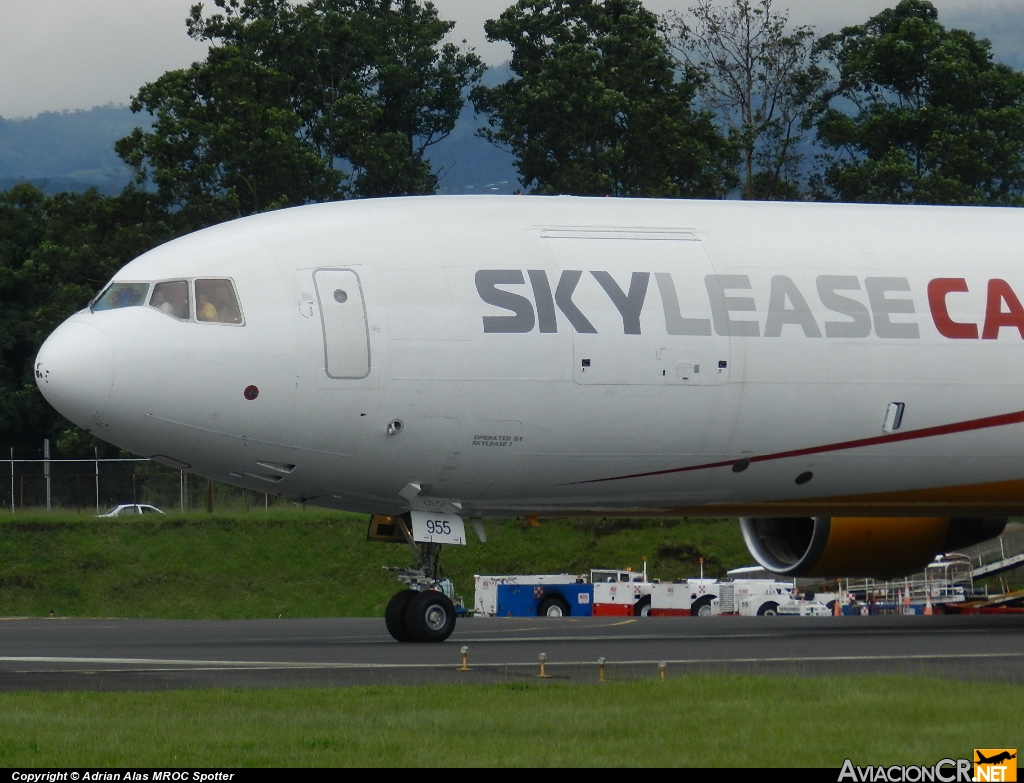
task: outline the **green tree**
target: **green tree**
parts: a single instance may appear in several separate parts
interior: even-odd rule
[[[36,417],[32,415],[43,409],[42,401],[27,393],[27,383],[31,377],[27,362],[39,344],[29,339],[33,329],[28,311],[30,306],[22,288],[23,270],[32,252],[43,241],[46,198],[36,187],[24,184],[0,194],[0,432],[7,436],[3,442],[17,446],[26,429],[30,431]]]
[[[1024,186],[1024,75],[993,61],[989,42],[961,29],[946,30],[939,22],[935,7],[925,0],[904,0],[861,24],[821,38],[817,51],[835,67],[836,83],[824,95],[817,127],[820,141],[830,152],[821,187],[823,197],[846,201],[951,204],[1019,204]]]
[[[198,227],[269,209],[329,199],[337,193],[341,174],[326,167],[314,149],[299,138],[300,120],[290,107],[289,78],[274,69],[257,63],[235,46],[212,47],[206,60],[187,69],[168,72],[155,82],[142,87],[131,103],[134,112],[145,110],[156,117],[151,130],[135,129],[129,136],[116,142],[115,149],[122,158],[137,169],[140,183],[151,177],[165,206],[181,211],[191,226]]]
[[[692,109],[698,78],[689,71],[679,75],[658,30],[658,19],[635,0],[520,0],[497,19],[485,23],[488,40],[511,43],[513,78],[498,86],[473,90],[475,108],[487,116],[488,128],[481,130],[485,138],[513,152],[523,186],[538,193],[641,196],[719,196],[735,182],[733,146],[717,132],[709,114]]]
[[[132,107],[156,115],[153,131],[137,130],[117,147],[124,158],[153,180],[171,205],[210,205],[204,222],[213,222],[218,215],[245,214],[275,207],[336,198],[433,193],[438,179],[425,156],[427,148],[449,134],[463,105],[466,90],[483,69],[477,57],[441,40],[454,24],[440,19],[434,5],[413,0],[317,0],[297,5],[285,0],[214,0],[221,12],[206,18],[201,4],[193,6],[187,23],[190,37],[212,43],[208,58],[186,71],[171,72],[141,89]]]
[[[811,58],[815,32],[808,26],[788,27],[788,13],[774,13],[771,0],[734,0],[725,6],[710,0],[699,0],[686,15],[674,11],[665,16],[666,37],[680,64],[704,75],[699,87],[702,100],[737,142],[741,156],[741,178],[744,197],[765,199],[794,198],[799,194],[800,144],[807,126],[813,96],[823,86],[824,72]]]
[[[33,376],[35,355],[46,336],[62,321],[89,301],[119,268],[138,255],[181,232],[150,194],[130,189],[117,197],[106,197],[93,190],[81,194],[63,193],[48,198],[31,185],[21,185],[0,194],[0,444],[37,446],[42,437],[58,438],[68,430],[68,422],[51,409],[37,392]]]

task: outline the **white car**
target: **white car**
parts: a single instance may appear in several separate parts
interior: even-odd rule
[[[122,504],[111,508],[106,513],[98,515],[98,517],[111,517],[126,516],[144,514],[164,514],[164,512],[154,506],[146,504]]]

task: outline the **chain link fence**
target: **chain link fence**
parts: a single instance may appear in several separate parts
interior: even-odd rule
[[[42,452],[10,449],[8,459],[0,459],[0,468],[7,474],[3,482],[2,507],[12,512],[25,509],[60,509],[99,514],[119,504],[140,503],[153,505],[168,513],[184,513],[192,509],[206,509],[210,504],[249,508],[270,508],[278,497],[211,483],[206,479],[142,458],[49,458],[45,446]]]

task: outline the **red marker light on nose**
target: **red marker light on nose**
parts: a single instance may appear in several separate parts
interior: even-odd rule
[[[249,385],[244,391],[244,398],[250,401],[254,400],[258,397],[259,393],[259,389],[254,385]]]

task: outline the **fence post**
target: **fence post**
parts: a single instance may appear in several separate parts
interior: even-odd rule
[[[51,512],[51,486],[50,463],[50,442],[48,438],[44,440],[44,471],[46,491],[46,510],[48,514]]]
[[[11,510],[13,514],[15,510],[15,470],[14,465],[13,446],[10,450],[11,462]]]
[[[94,447],[95,475],[95,493],[96,511],[97,517],[100,513],[100,496],[99,492],[100,480],[100,475],[98,453],[98,447]]]

